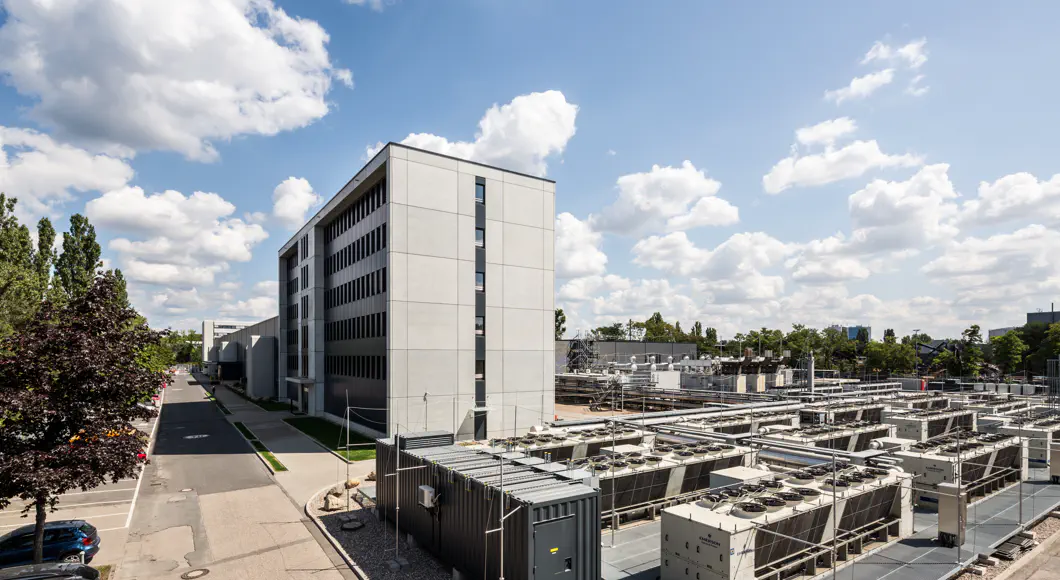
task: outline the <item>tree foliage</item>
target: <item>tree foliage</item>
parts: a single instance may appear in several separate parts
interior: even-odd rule
[[[555,340],[561,340],[566,330],[566,316],[562,308],[557,308],[555,311]]]
[[[96,239],[95,229],[83,215],[75,214],[70,217],[70,231],[63,234],[62,252],[56,263],[56,274],[63,289],[68,296],[75,297],[84,294],[92,286],[101,265],[101,249]]]
[[[26,510],[36,510],[35,561],[40,561],[44,522],[49,508],[54,509],[59,496],[73,489],[87,490],[107,482],[134,477],[143,461],[138,455],[146,444],[146,437],[132,426],[133,421],[151,418],[153,410],[135,405],[155,393],[165,379],[165,374],[145,367],[138,359],[143,352],[160,343],[160,335],[138,322],[136,312],[116,300],[118,281],[110,272],[97,278],[86,290],[60,305],[47,299],[18,332],[0,341],[0,509],[16,497],[28,501]]]
[[[625,324],[617,322],[611,325],[601,326],[593,331],[597,340],[610,341],[614,341],[626,339],[627,336]]]
[[[1020,333],[1015,330],[1012,330],[1001,336],[994,337],[991,341],[993,361],[999,366],[1003,374],[1010,374],[1020,370],[1023,356],[1030,348],[1020,339]]]

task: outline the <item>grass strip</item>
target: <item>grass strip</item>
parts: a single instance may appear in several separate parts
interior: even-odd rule
[[[316,417],[294,417],[283,420],[327,448],[334,451],[349,461],[357,461],[375,459],[376,455],[374,441],[360,434],[350,431],[349,436],[350,445],[368,443],[373,445],[367,445],[344,449],[346,438],[345,428],[324,419]]]
[[[233,422],[234,426],[239,430],[244,437],[249,440],[256,440],[256,436],[241,422]]]
[[[260,455],[265,458],[265,459],[276,472],[287,471],[287,469],[268,449],[265,445],[258,440],[251,440],[251,444]]]
[[[107,564],[94,567],[99,573],[100,580],[107,580],[111,577],[113,569],[112,565]]]

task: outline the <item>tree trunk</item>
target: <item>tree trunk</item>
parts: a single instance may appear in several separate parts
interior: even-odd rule
[[[35,500],[36,516],[33,549],[33,563],[36,564],[42,563],[43,557],[43,547],[44,527],[47,515],[46,508],[46,496],[38,495]]]

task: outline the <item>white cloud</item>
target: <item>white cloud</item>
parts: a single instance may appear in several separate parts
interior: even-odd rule
[[[107,192],[86,204],[85,213],[96,226],[122,234],[110,241],[108,247],[119,255],[119,265],[131,281],[182,288],[213,284],[215,275],[228,269],[228,262],[245,262],[251,260],[253,248],[269,236],[259,224],[249,224],[240,219],[227,217],[235,212],[235,206],[214,193],[196,192],[189,196],[173,190],[147,196],[140,187],[126,187]]]
[[[629,288],[632,283],[626,278],[611,274],[613,275],[590,275],[572,279],[566,282],[560,289],[557,295],[557,300],[568,302],[580,302],[589,300],[602,293],[606,293]]]
[[[5,3],[6,20],[0,30],[0,71],[19,92],[35,100],[29,116],[56,130],[58,136],[102,150],[128,155],[141,150],[172,150],[191,159],[209,161],[219,157],[212,141],[227,140],[240,135],[269,135],[306,126],[328,113],[326,97],[333,79],[352,84],[350,72],[332,66],[327,50],[328,34],[313,20],[290,17],[270,0],[182,0],[178,2],[131,3],[118,0],[69,0],[61,2],[14,1]]]
[[[380,12],[383,10],[384,4],[384,0],[344,0],[345,3],[357,6],[368,7],[375,11]]]
[[[602,234],[593,230],[589,222],[580,220],[567,211],[558,215],[555,220],[555,273],[558,278],[570,278],[593,275],[600,275],[605,272],[608,259],[605,253],[601,251]]]
[[[861,62],[861,64],[869,64],[874,62],[893,63],[900,64],[912,69],[919,69],[928,59],[926,49],[926,37],[911,42],[896,49],[886,43],[878,41],[872,46]]]
[[[292,176],[280,183],[274,190],[272,197],[273,204],[272,215],[286,227],[294,231],[306,223],[306,212],[320,204],[322,198],[314,192],[308,180],[301,178],[296,178]]]
[[[615,150],[611,149],[610,148],[607,152],[608,157],[609,156],[613,156],[617,155],[617,152]]]
[[[840,104],[845,101],[866,98],[880,88],[894,81],[894,69],[889,68],[852,79],[848,85],[839,89],[825,91],[825,99]]]
[[[697,289],[704,294],[707,302],[723,304],[772,299],[780,296],[785,288],[783,278],[762,271],[778,265],[797,248],[793,245],[784,243],[762,232],[748,232],[735,234],[711,250],[700,248],[691,242],[684,232],[676,232],[663,236],[653,236],[637,241],[632,250],[635,264],[655,268],[675,276],[692,276]]]
[[[763,178],[763,187],[767,193],[776,194],[793,187],[806,187],[823,185],[846,179],[858,177],[873,169],[916,166],[922,164],[922,158],[912,154],[891,155],[883,153],[875,140],[866,141],[858,140],[838,148],[828,145],[823,152],[800,156],[796,150],[790,156],[779,161]]]
[[[598,215],[591,216],[590,221],[596,227],[603,230],[627,234],[664,230],[679,231],[704,226],[722,226],[736,224],[739,220],[739,210],[726,200],[716,196],[722,183],[708,177],[704,171],[696,168],[691,162],[686,160],[678,167],[654,165],[650,172],[635,173],[621,176],[617,181],[618,199]]]
[[[32,223],[36,217],[48,215],[53,217],[62,204],[73,199],[75,192],[102,191],[123,187],[133,176],[133,170],[124,160],[104,155],[94,155],[82,149],[56,142],[49,136],[30,130],[0,126],[0,191],[19,198],[16,214],[24,223]]]
[[[979,185],[977,197],[964,203],[961,209],[960,220],[961,224],[976,225],[998,224],[1018,220],[1044,221],[1053,225],[1060,220],[1060,173],[1047,180],[1039,180],[1031,173],[1021,172],[1004,176],[991,183],[983,182]]]
[[[921,83],[925,77],[925,75],[916,75],[910,82],[905,91],[909,95],[916,97],[922,96],[929,91],[930,87],[921,85]]]
[[[401,143],[414,147],[543,177],[547,171],[547,158],[562,154],[576,130],[575,122],[579,107],[568,102],[561,91],[550,90],[515,97],[511,102],[501,106],[494,104],[481,119],[474,141],[450,141],[446,138],[428,133],[409,134]],[[381,142],[366,148],[366,156],[370,158],[383,146]]]
[[[804,145],[832,145],[838,139],[856,131],[857,127],[856,122],[848,117],[840,117],[840,118],[824,121],[813,126],[800,128],[796,132],[796,138],[798,142]]]

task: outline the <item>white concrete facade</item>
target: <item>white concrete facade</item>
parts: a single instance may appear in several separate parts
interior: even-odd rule
[[[456,431],[460,437],[513,435],[554,416],[554,224],[555,186],[554,182],[390,143],[280,250],[280,374],[315,386],[306,409],[312,414],[343,418],[336,399],[377,392],[386,407],[377,416],[386,418],[376,426],[360,425],[369,434],[430,430]],[[385,356],[385,377],[347,381],[327,371],[336,356]],[[337,286],[384,269],[385,292],[325,306]],[[325,263],[350,240],[385,227],[385,242],[336,271]],[[346,318],[380,315],[385,319],[384,336],[327,339]],[[364,196],[376,193],[383,183],[385,203],[358,213],[355,222],[337,235],[329,227]],[[306,289],[300,279],[292,292],[287,282],[307,266],[311,283]],[[283,337],[296,324],[308,327],[306,339],[299,330],[296,347]],[[287,306],[301,307],[307,295],[309,311],[291,319]],[[298,246],[306,240],[309,253],[292,268],[287,258],[304,253]],[[307,339],[308,366],[289,355],[300,350]],[[287,371],[288,361],[300,364],[296,372]],[[380,410],[362,403],[366,413]],[[478,273],[485,279],[478,289]],[[475,196],[484,189],[481,203]]]

